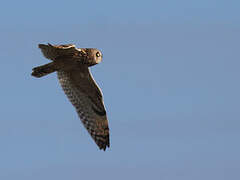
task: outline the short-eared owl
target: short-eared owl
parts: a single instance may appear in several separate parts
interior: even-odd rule
[[[39,47],[46,58],[52,60],[52,62],[38,67],[33,68],[32,76],[39,78],[48,74],[56,71],[58,76],[59,81],[65,93],[75,108],[82,122],[89,133],[99,147],[101,149],[105,150],[109,145],[109,133],[108,122],[104,105],[103,101],[103,97],[101,91],[98,87],[93,78],[89,70],[89,67],[99,63],[102,61],[102,54],[99,50],[92,48],[76,48],[75,45],[70,44],[64,45],[55,45],[47,44],[49,45],[39,44]]]

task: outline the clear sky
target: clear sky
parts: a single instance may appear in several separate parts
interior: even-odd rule
[[[5,1],[1,3],[0,12],[0,68],[1,96],[0,107],[0,179],[9,180],[59,180],[100,179],[111,180],[134,179],[143,180],[147,179],[178,180],[236,180],[240,179],[240,130],[240,86],[239,82],[240,72],[240,1],[228,0],[208,0],[194,1],[186,0],[152,1],[125,0],[117,1],[45,1],[26,1]],[[49,43],[55,44],[75,43],[78,47],[96,47],[103,51],[103,62],[91,68],[92,73],[103,92],[111,131],[111,147],[104,152],[99,150],[82,125],[74,109],[62,91],[55,73],[40,79],[30,77],[32,67],[48,63],[37,47],[38,43]]]

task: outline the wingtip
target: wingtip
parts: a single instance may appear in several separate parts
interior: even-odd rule
[[[102,142],[104,141],[99,141],[97,144],[99,148],[99,149],[104,151],[108,148],[110,148],[109,138],[107,138],[106,141]]]
[[[104,146],[106,147],[99,147],[100,150],[106,151],[106,148],[109,146]]]
[[[38,48],[42,49],[46,47],[48,45],[42,44],[38,44]]]
[[[45,44],[38,44],[38,48],[43,49],[41,48],[50,47],[48,46],[53,47],[53,45],[49,43]]]

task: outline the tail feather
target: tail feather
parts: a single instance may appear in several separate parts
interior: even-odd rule
[[[39,78],[43,76],[47,75],[57,70],[55,66],[54,62],[53,62],[40,66],[36,67],[32,69],[33,71],[31,75],[35,77]]]

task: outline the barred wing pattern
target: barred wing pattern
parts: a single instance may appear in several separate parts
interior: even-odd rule
[[[110,145],[109,140],[109,131],[107,118],[105,108],[103,103],[101,91],[96,84],[89,71],[88,67],[76,67],[75,69],[71,69],[71,71],[65,71],[63,70],[57,71],[59,81],[65,93],[75,108],[82,122],[89,133],[99,147],[99,148],[104,150]]]

